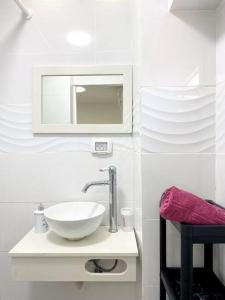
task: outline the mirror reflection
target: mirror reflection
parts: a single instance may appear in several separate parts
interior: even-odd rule
[[[42,124],[66,124],[71,123],[71,106],[70,93],[71,95],[70,88],[70,76],[43,76],[42,79]]]
[[[108,75],[94,76],[77,76],[42,76],[42,123],[45,124],[108,124],[123,124],[123,76],[119,75],[112,76]]]
[[[123,100],[122,102],[123,89],[122,85],[85,85],[81,86],[75,86],[74,88],[76,100],[76,124],[121,124],[123,121]]]

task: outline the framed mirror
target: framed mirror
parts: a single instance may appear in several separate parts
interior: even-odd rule
[[[84,67],[78,66],[76,67],[36,67],[34,70],[33,95],[33,133],[128,133],[132,131],[132,66],[88,66]]]

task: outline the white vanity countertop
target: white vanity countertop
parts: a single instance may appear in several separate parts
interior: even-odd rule
[[[117,233],[108,233],[108,227],[104,226],[100,226],[96,232],[89,236],[79,241],[70,241],[60,237],[51,231],[40,234],[36,234],[33,229],[18,242],[18,243],[8,254],[12,257],[66,257],[80,257],[88,256],[99,257],[97,256],[106,257],[115,256],[119,257],[130,256],[138,256],[137,244],[134,232],[125,232],[119,229]]]

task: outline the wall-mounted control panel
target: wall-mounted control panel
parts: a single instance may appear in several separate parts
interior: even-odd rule
[[[95,154],[105,155],[106,154],[111,154],[113,150],[112,144],[111,140],[103,139],[93,139],[92,142],[92,153]]]

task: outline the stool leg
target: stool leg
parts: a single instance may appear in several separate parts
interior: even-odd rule
[[[191,238],[192,237],[188,238],[187,236],[181,235],[181,300],[192,300],[192,295],[193,265],[193,246]]]
[[[161,279],[161,272],[165,270],[166,266],[166,220],[161,217],[160,218],[160,300],[166,300],[166,290],[163,283]]]
[[[160,300],[166,300],[166,290],[163,283],[161,279],[160,280]]]
[[[204,268],[211,271],[213,270],[213,244],[205,244],[204,247]]]

